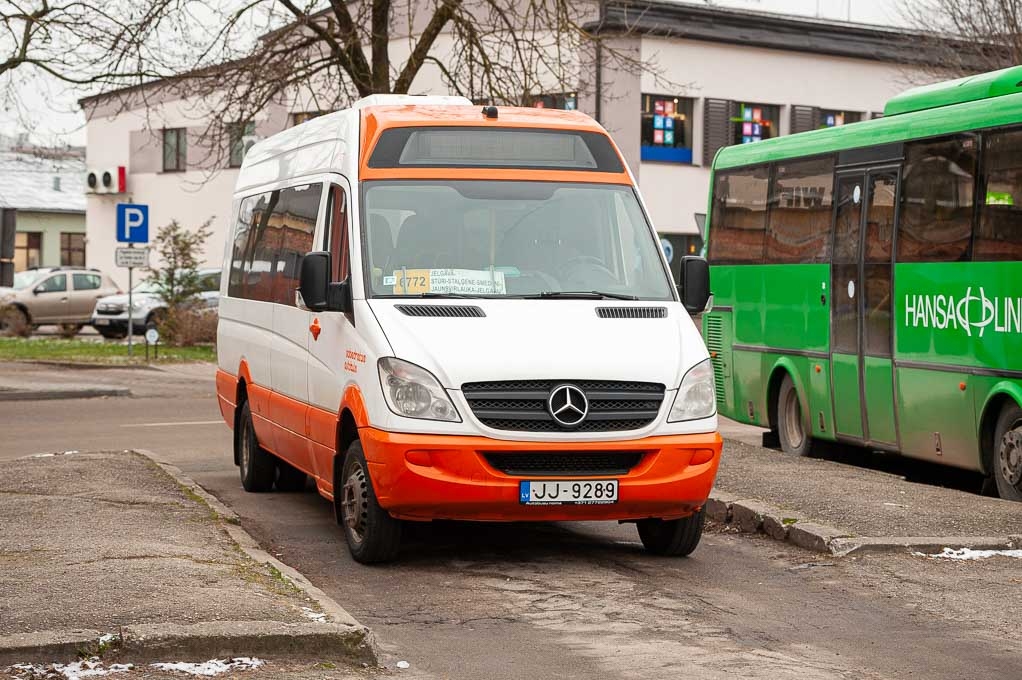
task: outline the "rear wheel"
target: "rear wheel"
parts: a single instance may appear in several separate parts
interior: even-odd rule
[[[354,441],[345,455],[341,477],[341,490],[335,490],[339,500],[337,507],[351,555],[358,562],[365,564],[385,562],[395,558],[400,548],[401,532],[401,522],[393,518],[378,504],[369,475],[368,468],[360,441]]]
[[[999,496],[1005,500],[1022,501],[1022,408],[1015,404],[1010,404],[1002,410],[995,429],[993,467],[994,476]]]
[[[813,445],[808,415],[804,413],[800,398],[790,375],[786,374],[778,392],[776,408],[778,434],[782,450],[786,453],[799,456],[805,456],[811,453]]]
[[[249,404],[246,400],[241,408],[238,425],[241,429],[236,440],[239,447],[238,456],[242,485],[247,492],[262,492],[269,491],[274,484],[276,473],[276,459],[268,452],[259,445],[254,428]]]
[[[687,556],[695,550],[701,538],[705,520],[705,508],[688,517],[675,520],[647,519],[638,521],[637,527],[640,538],[646,550],[652,554],[666,556]]]
[[[299,492],[305,489],[307,477],[306,473],[286,462],[282,460],[277,460],[277,469],[276,490],[284,492]]]

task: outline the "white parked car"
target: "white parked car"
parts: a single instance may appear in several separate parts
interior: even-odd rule
[[[97,301],[92,316],[91,323],[104,338],[117,339],[126,337],[128,332],[129,312],[128,313],[129,297],[126,293],[104,297]],[[153,280],[147,279],[133,287],[131,299],[132,311],[130,315],[135,334],[142,334],[148,325],[158,323],[166,312],[167,306]],[[215,310],[218,306],[221,271],[218,269],[199,269],[201,291],[199,295],[202,307]]]

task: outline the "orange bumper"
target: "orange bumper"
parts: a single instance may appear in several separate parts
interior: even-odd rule
[[[719,464],[722,442],[719,433],[650,437],[636,440],[605,442],[533,442],[503,441],[480,437],[397,434],[364,427],[359,431],[378,502],[396,518],[421,520],[444,519],[500,521],[632,520],[652,517],[670,519],[687,516],[699,509],[709,496]],[[489,463],[487,453],[582,453],[599,451],[634,452],[641,454],[639,461],[626,475],[578,475],[587,479],[619,479],[618,501],[614,504],[541,506],[525,505],[519,502],[519,482],[524,479],[551,481],[574,477],[506,474]]]

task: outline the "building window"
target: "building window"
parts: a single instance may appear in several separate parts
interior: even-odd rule
[[[163,130],[163,172],[184,171],[186,168],[186,129],[181,128]]]
[[[229,125],[229,141],[230,145],[229,160],[229,167],[236,168],[241,166],[245,155],[254,143],[255,127],[254,122],[242,123],[234,123]]]
[[[60,234],[61,242],[61,266],[85,266],[85,234],[63,232]]]
[[[734,130],[734,139],[736,143],[750,143],[779,136],[779,106],[773,105],[750,103],[738,103],[737,108],[737,116],[732,119]]]
[[[643,94],[642,99],[641,143],[640,158],[644,161],[655,161],[692,164],[693,100],[689,98],[661,95]]]
[[[292,126],[296,126],[313,119],[330,113],[330,111],[308,111],[304,112],[292,113]]]
[[[818,128],[824,128],[835,127],[850,123],[859,122],[862,118],[862,113],[858,112],[821,109],[819,111],[819,121]]]
[[[577,110],[577,93],[554,93],[549,94],[532,95],[526,98],[526,106],[536,108],[544,108],[566,110]]]
[[[41,250],[42,234],[38,232],[17,232],[15,236],[15,242],[14,265],[16,271],[22,271],[27,269],[41,266]]]

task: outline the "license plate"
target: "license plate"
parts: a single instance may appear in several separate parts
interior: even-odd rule
[[[94,325],[110,325],[110,322],[111,323],[109,319],[97,319],[94,321]]]
[[[520,482],[520,503],[532,505],[568,505],[612,504],[618,501],[618,480],[588,480],[554,481],[531,480]]]

